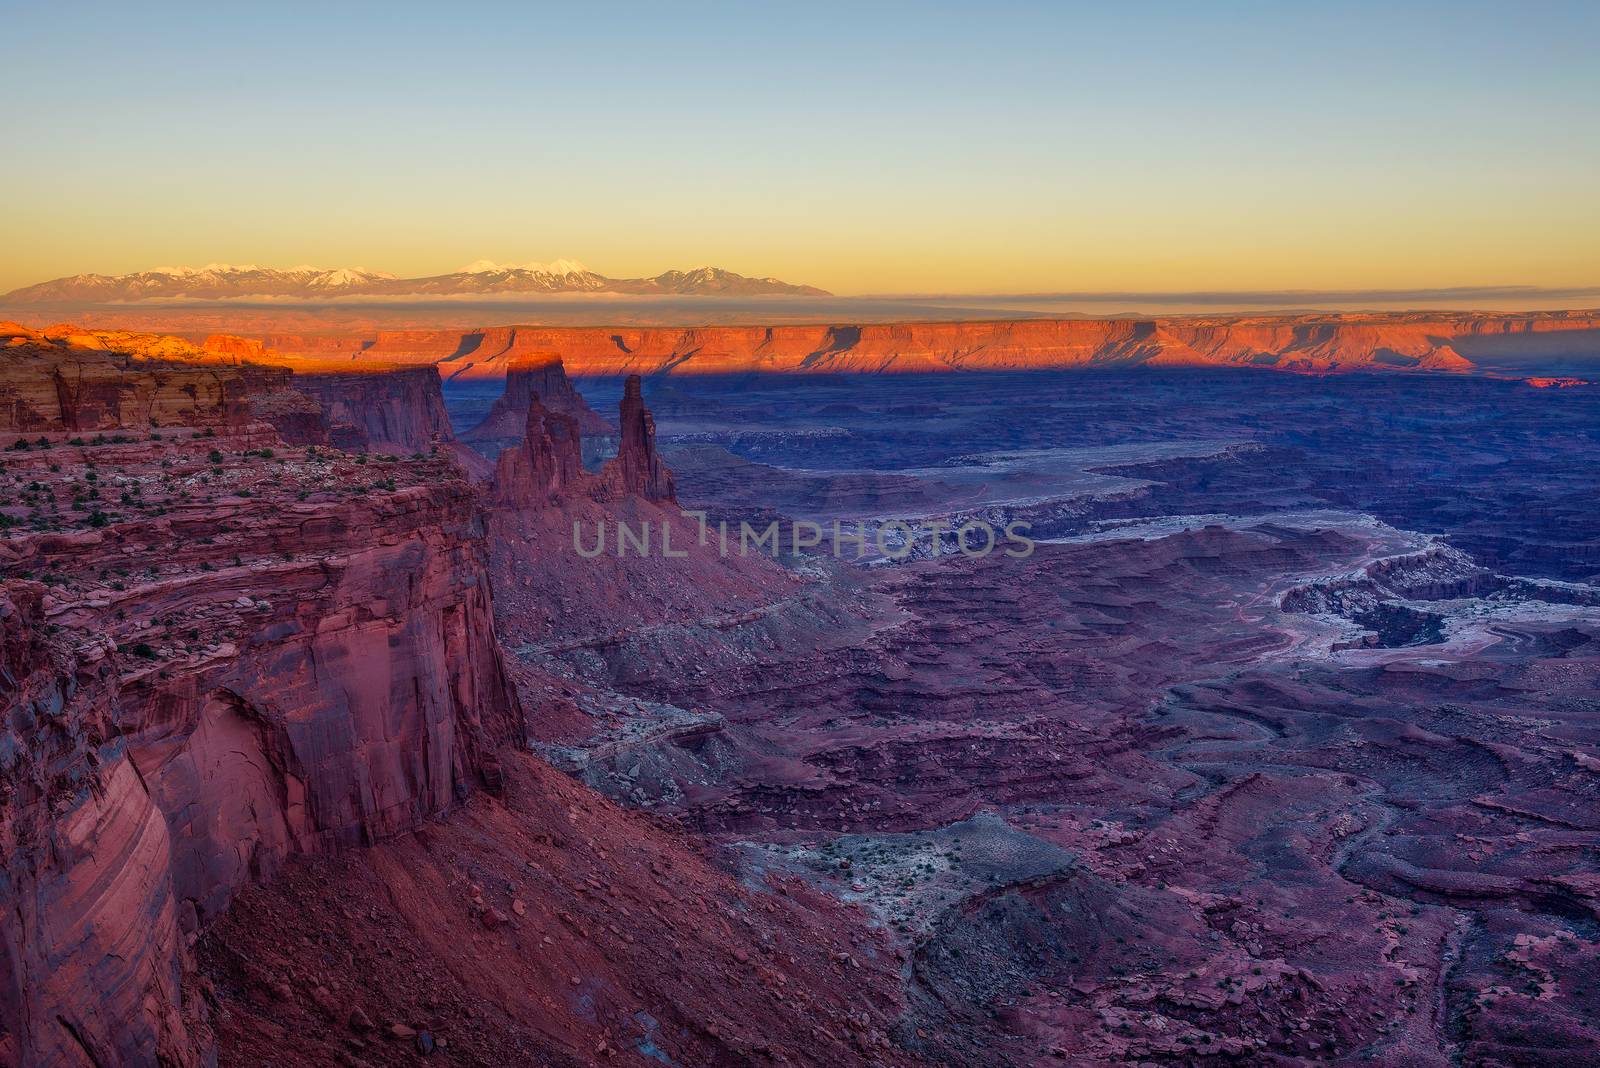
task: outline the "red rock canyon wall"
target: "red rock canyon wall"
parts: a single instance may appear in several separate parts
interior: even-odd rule
[[[1454,347],[1454,340],[1562,335],[1578,350],[1600,352],[1600,314],[1560,313],[1427,315],[1390,314],[1128,319],[1019,320],[890,324],[715,327],[497,327],[464,332],[449,330],[381,331],[369,338],[274,334],[263,337],[266,348],[290,357],[402,363],[437,363],[446,377],[500,377],[522,361],[560,359],[571,373],[581,375],[746,372],[919,372],[1149,364],[1157,366],[1249,366],[1308,372],[1355,370],[1469,371],[1475,365]]]
[[[9,911],[0,961],[0,1064],[201,1064],[211,1043],[206,1005],[194,990],[189,946],[244,885],[271,876],[288,856],[368,843],[410,828],[499,777],[496,747],[519,731],[520,715],[495,636],[478,497],[447,456],[384,462],[313,448],[302,455],[263,423],[213,428],[211,405],[184,410],[203,427],[150,433],[142,404],[124,433],[74,446],[68,429],[47,432],[47,445],[7,453],[5,479],[23,490],[0,541],[0,697],[6,710],[0,744],[0,874]],[[117,396],[161,396],[164,387],[128,371]],[[95,408],[99,428],[129,409],[119,402]]]

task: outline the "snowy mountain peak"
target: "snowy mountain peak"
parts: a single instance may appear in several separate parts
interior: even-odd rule
[[[147,275],[164,275],[174,277],[191,277],[204,274],[233,274],[255,272],[263,270],[259,266],[251,264],[239,265],[220,263],[211,263],[199,268],[183,266],[169,267],[155,267],[136,273]],[[295,270],[315,270],[315,268],[298,268]]]
[[[689,272],[669,271],[651,278],[611,278],[592,271],[577,260],[559,259],[549,262],[502,263],[481,259],[454,273],[409,279],[361,268],[325,268],[307,265],[275,269],[252,264],[211,263],[203,267],[162,267],[121,275],[82,274],[24,287],[0,297],[0,304],[97,304],[151,301],[199,301],[265,298],[275,300],[333,300],[506,296],[570,293],[689,296],[702,295],[825,295],[823,291],[770,278],[749,278],[715,267],[700,267]]]
[[[485,259],[475,261],[460,270],[461,274],[478,274],[501,273],[517,271],[561,277],[570,274],[586,274],[591,273],[583,263],[570,259],[559,259],[549,262],[500,263]]]
[[[377,280],[387,280],[394,279],[395,275],[385,272],[369,272],[362,268],[355,268],[328,270],[320,270],[313,268],[304,268],[299,270],[316,271],[315,276],[307,284],[324,288],[331,288],[355,285]]]

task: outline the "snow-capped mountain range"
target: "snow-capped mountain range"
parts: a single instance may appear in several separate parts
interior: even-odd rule
[[[122,275],[81,274],[24,287],[0,296],[0,304],[102,303],[165,300],[215,300],[261,298],[321,300],[345,298],[390,298],[563,293],[608,293],[642,295],[829,295],[823,290],[770,278],[752,278],[714,267],[666,272],[654,277],[617,279],[598,274],[576,260],[560,259],[547,263],[499,263],[481,259],[453,273],[406,279],[389,273],[356,268],[331,269],[303,266],[281,269],[253,265],[211,264],[201,268],[163,267]]]

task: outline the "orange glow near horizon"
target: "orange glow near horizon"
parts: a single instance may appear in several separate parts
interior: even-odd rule
[[[1465,13],[1451,6],[1320,11],[1253,5],[1205,10],[1158,4],[1139,16],[1055,7],[982,12],[940,7],[676,12],[639,7],[625,27],[580,13],[440,12],[423,5],[234,11],[179,4],[152,18],[127,8],[8,13],[12,57],[0,72],[9,144],[25,146],[0,176],[6,221],[0,292],[61,276],[222,262],[371,268],[410,277],[448,272],[471,262],[577,259],[607,276],[635,277],[708,264],[854,295],[1600,285],[1600,137],[1591,118],[1600,80],[1586,50],[1600,24],[1594,4],[1551,4],[1539,20],[1514,7]],[[72,77],[59,76],[62,42],[71,42]],[[480,57],[460,67],[438,55]]]

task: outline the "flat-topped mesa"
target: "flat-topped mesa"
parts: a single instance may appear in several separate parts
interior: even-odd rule
[[[573,388],[559,356],[553,352],[516,358],[507,368],[505,389],[483,421],[462,435],[464,441],[512,443],[521,434],[527,419],[531,399],[537,396],[547,410],[572,417],[582,433],[596,435],[610,434],[615,430],[607,421],[591,409],[580,394]]]
[[[214,334],[206,337],[200,346],[204,351],[245,360],[261,360],[271,355],[271,350],[263,340],[224,334]]]
[[[581,437],[578,423],[573,417],[547,409],[536,392],[529,397],[523,440],[519,445],[502,450],[497,459],[491,494],[495,505],[514,508],[541,507],[555,502],[583,486],[586,480],[581,461]]]
[[[1502,313],[1342,313],[1187,316],[1146,319],[1021,319],[933,322],[667,326],[505,326],[466,331],[452,329],[387,331],[356,338],[273,336],[268,341],[285,354],[312,357],[336,352],[348,359],[438,363],[453,381],[501,377],[518,358],[558,351],[568,372],[575,375],[738,373],[855,373],[979,371],[1129,367],[1234,367],[1322,374],[1355,371],[1467,373],[1495,364],[1498,353],[1600,354],[1600,311]]]
[[[427,452],[433,445],[454,441],[438,373],[431,366],[325,373],[296,373],[293,386],[317,400],[329,425],[332,443],[340,448],[404,454]]]
[[[675,500],[675,487],[672,475],[657,451],[653,417],[643,403],[641,377],[630,374],[625,383],[624,394],[619,407],[619,446],[616,458],[606,464],[602,471],[602,479],[615,484],[615,488],[623,494],[640,496],[653,501]]]
[[[114,333],[89,333],[59,326],[40,333],[12,326],[0,331],[4,362],[0,366],[0,432],[148,430],[170,427],[239,427],[267,417],[253,407],[257,401],[290,389],[292,373],[286,368],[240,363],[202,352],[178,338]]]

